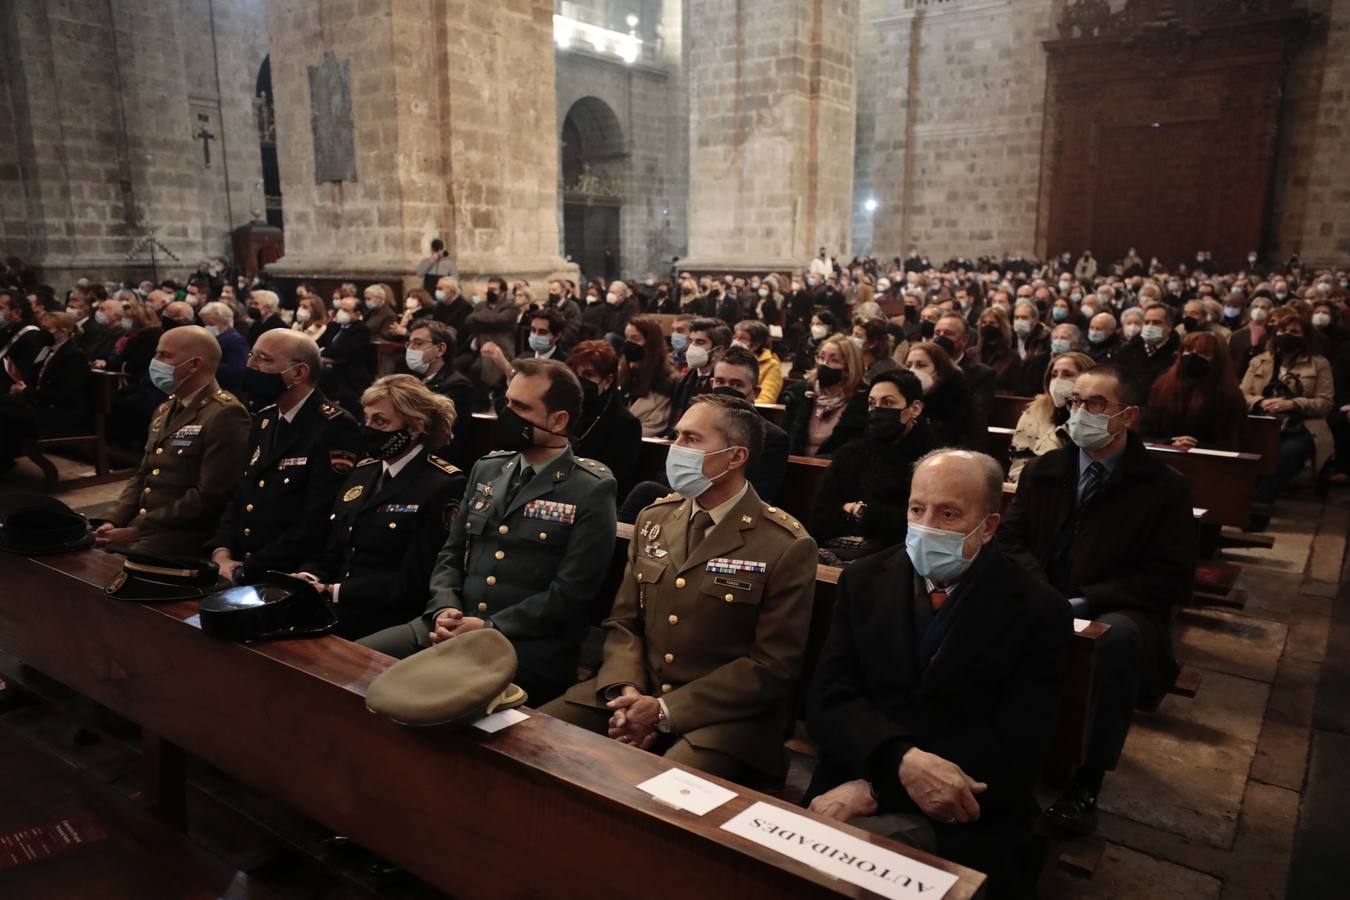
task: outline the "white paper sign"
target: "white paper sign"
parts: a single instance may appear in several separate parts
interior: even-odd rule
[[[737,796],[735,792],[680,769],[671,769],[636,786],[668,804],[701,816],[723,804]]]
[[[473,727],[488,733],[493,733],[504,729],[527,719],[530,716],[515,708],[495,712],[473,723]]]
[[[758,802],[722,825],[723,829],[809,865],[827,874],[886,897],[901,900],[923,897],[932,900],[942,897],[959,880],[957,876],[845,833],[806,816],[763,802]]]

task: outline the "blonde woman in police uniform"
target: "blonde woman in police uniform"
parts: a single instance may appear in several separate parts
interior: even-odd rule
[[[297,572],[328,597],[339,620],[334,633],[353,640],[405,619],[425,606],[432,567],[458,510],[466,479],[460,470],[433,452],[449,442],[455,417],[454,403],[430,391],[411,375],[390,375],[376,381],[361,396],[365,422],[361,435],[367,456],[352,471],[334,502],[328,539],[323,551]]]
[[[762,445],[762,425],[752,405],[740,397],[700,395],[679,422],[666,470],[675,493],[641,511],[637,519],[624,578],[605,628],[604,660],[597,676],[576,686],[543,712],[724,778],[739,779],[751,771],[780,780],[787,770],[782,744],[792,715],[791,703],[806,646],[815,587],[816,543],[793,517],[761,501],[745,477]]]

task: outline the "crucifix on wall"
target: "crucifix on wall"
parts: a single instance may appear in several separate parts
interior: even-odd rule
[[[209,131],[207,127],[209,120],[209,115],[198,113],[197,118],[201,124],[198,129],[193,135],[194,139],[203,141],[204,164],[208,169],[211,165],[211,159],[209,142],[216,139],[216,135]]]

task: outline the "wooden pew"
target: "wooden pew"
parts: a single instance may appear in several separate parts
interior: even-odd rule
[[[93,416],[91,430],[85,434],[39,437],[33,439],[24,450],[24,455],[42,470],[46,490],[51,493],[64,486],[68,488],[78,485],[97,484],[120,480],[129,476],[134,469],[130,467],[113,470],[111,465],[107,432],[107,423],[112,411],[113,399],[116,389],[125,382],[126,373],[91,368],[89,386]],[[47,456],[45,451],[58,451],[72,449],[89,452],[96,472],[93,476],[61,482],[58,468]]]
[[[793,808],[766,795],[710,777],[739,796],[701,818],[664,805],[634,786],[673,767],[660,758],[538,714],[491,736],[475,731],[425,732],[395,726],[365,711],[365,688],[394,660],[333,636],[247,646],[206,639],[195,623],[195,602],[144,605],[112,600],[102,588],[120,569],[120,559],[96,549],[35,559],[0,553],[0,648],[253,788],[343,835],[441,890],[458,897],[546,896],[627,896],[634,890],[629,872],[642,871],[643,893],[653,898],[863,896],[861,891],[805,865],[725,832],[718,826],[756,801]],[[981,894],[983,875],[845,826],[835,826],[856,837],[959,875],[949,899]],[[619,858],[625,866],[597,864]]]
[[[1261,457],[1259,472],[1263,477],[1275,474],[1279,444],[1279,421],[1276,417],[1260,415],[1247,415],[1239,439],[1239,449],[1244,452],[1255,454]]]
[[[989,424],[1002,428],[1015,429],[1017,423],[1026,406],[1035,398],[999,393],[995,397],[995,403],[989,419]]]
[[[781,427],[785,411],[785,405],[778,403],[756,403],[755,407],[765,419],[773,424]]]
[[[1075,637],[1071,644],[1070,671],[1057,731],[1046,767],[1046,777],[1056,783],[1065,781],[1083,760],[1093,708],[1092,701],[1096,641],[1109,632],[1109,625],[1083,620],[1075,620]],[[798,717],[804,719],[806,712],[806,695],[833,618],[836,586],[843,569],[833,566],[817,565],[816,582],[809,634],[798,695],[794,704]],[[606,584],[620,585],[627,559],[627,545],[633,538],[633,526],[621,523],[617,527],[616,549]],[[1004,499],[1011,497],[1010,485],[1005,485]],[[602,615],[592,620],[597,625]]]
[[[153,897],[233,897],[266,898],[273,895],[243,873],[214,857],[147,810],[123,798],[74,767],[39,749],[11,728],[0,725],[0,834],[11,836],[25,830],[40,829],[42,833],[25,839],[35,855],[14,865],[0,864],[0,896],[15,898],[57,897],[122,898]],[[55,837],[59,826],[66,840]]]
[[[1247,526],[1250,522],[1255,489],[1261,474],[1262,458],[1252,453],[1195,449],[1183,451],[1164,445],[1148,444],[1149,451],[1163,455],[1165,462],[1185,478],[1191,491],[1193,505],[1209,510],[1209,521],[1219,525],[1228,525],[1240,528]]]

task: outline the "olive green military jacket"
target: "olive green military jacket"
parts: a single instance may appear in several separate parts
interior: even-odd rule
[[[720,522],[710,529],[690,557],[684,552],[694,503],[674,493],[641,511],[636,521],[626,571],[605,629],[604,660],[596,678],[573,687],[565,697],[570,701],[599,708],[617,687],[630,684],[665,701],[672,732],[699,748],[725,753],[772,777],[786,771],[782,745],[792,718],[792,699],[806,647],[814,598],[817,546],[798,521],[779,509],[765,505],[751,486]]]

